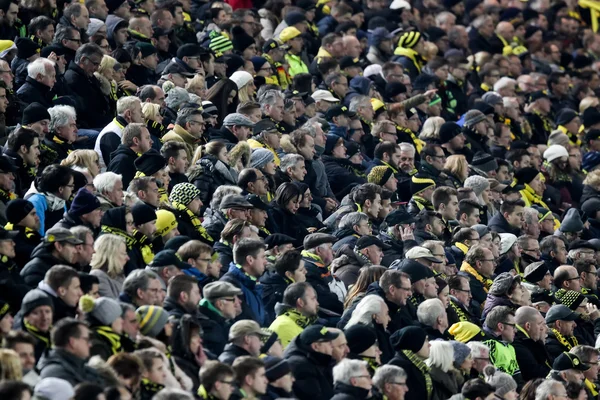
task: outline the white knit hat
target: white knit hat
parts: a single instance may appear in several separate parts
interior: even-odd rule
[[[245,71],[237,71],[233,73],[229,79],[236,83],[238,90],[245,86],[250,82],[254,80],[251,74]]]
[[[514,234],[506,233],[499,233],[500,239],[501,237],[501,242],[500,255],[504,255],[505,254],[510,250],[517,240],[517,238]]]
[[[566,148],[560,145],[552,145],[546,149],[543,155],[543,156],[546,161],[550,162],[558,158],[564,157],[568,157],[570,155],[569,154]]]
[[[47,377],[39,381],[35,387],[34,392],[34,396],[41,397],[50,400],[70,400],[75,394],[73,387],[69,382],[63,379],[51,377]]]

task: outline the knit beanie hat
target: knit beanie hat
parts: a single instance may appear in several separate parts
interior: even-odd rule
[[[273,153],[269,150],[264,148],[257,148],[253,149],[250,161],[252,168],[260,169],[269,163],[274,161],[274,157]]]
[[[449,342],[451,343],[454,351],[454,358],[453,363],[455,368],[459,368],[471,353],[471,349],[465,344],[458,341],[453,340]]]
[[[421,350],[425,341],[427,337],[426,332],[422,328],[414,326],[407,326],[397,331],[390,337],[390,341],[392,345],[395,350],[409,350],[415,353]]]
[[[219,52],[221,53],[225,51],[233,49],[233,45],[232,41],[225,36],[221,34],[217,33],[210,39],[209,49],[216,53]]]
[[[16,49],[15,43],[13,41],[9,40],[0,40],[0,58],[4,58],[8,53],[14,49]]]
[[[471,165],[481,170],[487,174],[492,171],[498,170],[498,165],[496,159],[491,155],[484,152],[477,152],[474,156]]]
[[[67,381],[63,379],[51,377],[47,377],[40,380],[35,386],[33,397],[37,399],[56,400],[70,400],[75,396],[75,392],[71,384]]]
[[[368,349],[372,346],[377,342],[377,337],[375,331],[371,328],[365,325],[359,324],[355,324],[348,328],[344,331],[350,352],[355,355],[359,355]]]
[[[255,40],[249,35],[246,32],[241,26],[234,26],[232,30],[232,43],[233,47],[237,52],[241,53],[253,44],[255,44]]]
[[[501,239],[500,248],[500,255],[503,255],[507,253],[517,241],[517,237],[515,235],[508,233],[500,233],[499,235]]]
[[[140,328],[140,332],[144,335],[154,338],[160,333],[168,322],[169,314],[162,307],[145,305],[138,308],[136,312]]]
[[[467,343],[473,340],[482,340],[485,336],[482,331],[480,327],[473,323],[468,321],[463,321],[454,324],[448,329],[448,333],[456,340],[463,343]]]
[[[116,300],[108,297],[102,297],[95,299],[88,295],[84,295],[80,298],[79,303],[80,309],[85,313],[89,315],[105,326],[109,326],[122,315],[122,311],[120,305]]]
[[[8,222],[13,224],[17,224],[23,220],[31,211],[34,207],[32,203],[27,200],[21,199],[15,199],[8,202],[6,208],[6,214]]]
[[[506,295],[512,286],[515,279],[521,279],[515,277],[511,274],[507,272],[503,272],[498,275],[494,280],[492,285],[488,293],[497,296],[502,296]]]
[[[411,31],[409,32],[405,32],[400,38],[398,42],[398,47],[405,48],[414,48],[420,40],[422,36],[420,32],[418,31]]]
[[[574,118],[578,117],[578,113],[577,112],[573,110],[568,108],[564,108],[557,113],[555,121],[556,125],[565,125],[572,121]]]
[[[187,183],[182,183],[176,184],[173,188],[169,197],[170,202],[177,202],[182,204],[186,206],[190,203],[196,198],[200,196],[201,192],[194,184],[185,182]]]
[[[570,208],[567,212],[559,228],[561,232],[566,233],[566,232],[573,233],[579,232],[583,230],[584,226],[579,211],[575,208]]]
[[[454,122],[449,121],[442,124],[440,128],[439,134],[441,145],[449,142],[455,137],[462,133],[461,127]],[[387,86],[386,89],[387,92]]]
[[[523,275],[525,280],[531,283],[535,283],[541,281],[549,271],[548,267],[544,261],[535,262],[530,264],[526,267]]]
[[[231,75],[229,79],[230,79],[235,83],[236,83],[238,90],[245,86],[249,83],[253,81],[253,78],[251,74],[245,71],[236,71]]]
[[[46,293],[39,289],[33,289],[26,294],[23,298],[21,308],[21,312],[24,317],[28,315],[39,306],[50,306],[53,310],[53,301]]]
[[[155,209],[149,205],[142,202],[137,202],[131,209],[132,217],[133,215],[134,224],[138,226],[149,222],[157,220]]]
[[[155,212],[156,216],[156,234],[163,237],[177,227],[178,223],[174,214],[167,210],[160,209]]]
[[[26,107],[23,112],[22,125],[26,126],[30,124],[38,122],[44,120],[51,120],[51,117],[47,110],[48,109],[37,102],[33,102]]]
[[[233,75],[233,73],[237,71],[245,65],[245,61],[243,58],[236,54],[229,54],[224,57],[225,59],[225,64],[227,65],[226,70],[226,75],[229,76]]]
[[[387,166],[374,166],[368,176],[368,182],[383,186],[392,177],[393,173],[392,169]]]
[[[135,159],[134,164],[136,170],[141,172],[145,176],[151,176],[153,175],[165,167],[167,163],[163,156],[155,149],[151,149]]]
[[[262,360],[265,362],[265,374],[270,383],[274,382],[291,372],[290,366],[286,360],[278,357],[272,356],[268,356]]]
[[[468,188],[472,188],[476,196],[480,196],[489,186],[488,179],[481,176],[475,175],[467,178],[464,183],[464,187]]]
[[[284,20],[285,22],[288,26],[292,26],[298,23],[303,22],[307,20],[305,14],[301,12],[290,12],[285,16]]]
[[[95,196],[84,187],[77,192],[74,198],[68,213],[71,215],[79,217],[85,214],[91,213],[93,211],[101,207],[101,204],[97,197]]]
[[[568,290],[560,297],[559,302],[568,307],[574,312],[581,304],[586,297],[582,293],[571,290]]]
[[[477,110],[470,110],[465,114],[464,125],[464,126],[471,127],[482,121],[486,120],[486,117],[481,111]]]
[[[254,70],[258,72],[263,66],[267,61],[267,59],[263,57],[259,56],[255,56],[251,58],[251,62],[253,63],[254,69]]]
[[[102,20],[95,18],[90,18],[90,21],[87,28],[86,33],[87,36],[92,36],[96,34],[102,27],[102,26],[106,24]]]
[[[435,181],[433,179],[417,176],[419,175],[414,175],[411,179],[410,188],[411,194],[415,195],[420,193],[425,190],[435,185]]]
[[[520,169],[516,171],[514,176],[517,181],[517,184],[524,185],[524,184],[528,184],[536,178],[540,173],[538,170],[532,167],[526,167]]]
[[[20,37],[16,39],[15,44],[17,48],[17,57],[22,59],[26,59],[40,52],[40,48],[37,43],[33,42],[30,38]]]
[[[485,381],[496,389],[495,392],[498,395],[502,397],[511,391],[515,391],[517,388],[517,384],[513,378],[509,375],[503,372],[498,370],[492,365],[488,365],[488,366],[484,368]]]
[[[157,53],[157,50],[152,44],[143,42],[136,42],[136,47],[140,50],[141,54],[141,58],[144,58],[152,55]]]
[[[484,236],[489,233],[489,229],[486,225],[480,224],[475,225],[471,226],[472,229],[476,230],[479,235],[480,239]]]
[[[563,157],[569,157],[569,154],[566,148],[560,145],[556,144],[550,146],[544,151],[543,156],[546,161],[551,162],[556,159]]]

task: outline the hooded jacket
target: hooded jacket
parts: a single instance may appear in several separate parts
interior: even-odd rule
[[[368,78],[361,76],[356,76],[350,80],[349,85],[349,89],[344,99],[344,106],[349,107],[352,99],[358,96],[369,96],[370,89],[373,85],[373,81]]]
[[[113,14],[107,16],[105,23],[107,28],[107,39],[112,48],[116,48],[116,44],[114,40],[115,29],[120,22],[125,23],[124,27],[127,27],[127,24],[125,20]]]
[[[271,321],[267,321],[267,316],[262,298],[262,287],[257,281],[257,279],[250,276],[245,273],[240,266],[232,262],[230,265],[228,273],[223,276],[221,280],[231,283],[242,290],[244,298],[242,305],[242,313],[238,316],[237,320],[247,319],[251,319],[259,323],[259,325],[264,326]]]
[[[200,159],[190,170],[188,180],[192,183],[201,191],[200,198],[203,204],[209,204],[213,194],[219,186],[228,185],[237,186],[236,179],[230,167],[226,165],[216,157],[208,153]],[[218,237],[221,235],[213,236],[213,238]]]
[[[345,245],[337,253],[338,257],[332,261],[331,268],[332,273],[344,283],[347,288],[355,284],[362,268],[373,264],[365,257],[360,255],[355,252],[353,246]]]
[[[66,261],[55,257],[52,252],[55,246],[42,242],[34,249],[31,255],[32,259],[25,266],[21,271],[20,275],[24,280],[26,284],[32,288],[37,287],[38,283],[44,280],[45,275],[51,267],[58,264],[69,265]]]
[[[520,236],[520,228],[513,228],[508,222],[502,214],[502,213],[498,212],[489,220],[488,226],[490,230],[499,233],[509,233],[513,234],[518,237]]]

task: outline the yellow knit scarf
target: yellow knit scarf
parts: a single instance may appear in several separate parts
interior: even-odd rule
[[[190,222],[194,227],[195,230],[204,238],[209,241],[214,242],[214,240],[208,233],[204,227],[202,226],[201,221],[188,207],[178,202],[174,201],[173,200],[172,205],[176,210],[180,211],[185,212],[188,217]]]
[[[567,338],[562,335],[554,328],[550,329],[554,334],[557,340],[564,346],[569,350],[578,345],[578,341],[575,336],[571,336]],[[569,339],[571,339],[571,342],[569,342]]]
[[[460,270],[460,271],[468,273],[474,276],[479,282],[483,284],[485,292],[487,293],[489,289],[492,285],[493,284],[493,280],[484,277],[469,264],[465,261],[464,260]]]
[[[111,350],[113,355],[118,353],[122,351],[121,340],[121,336],[113,331],[112,327],[106,326],[100,326],[95,328],[94,327],[95,332],[99,335],[107,339],[111,346]]]

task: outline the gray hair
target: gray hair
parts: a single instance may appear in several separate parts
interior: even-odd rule
[[[71,120],[76,121],[76,113],[75,109],[71,106],[65,105],[59,105],[48,109],[48,113],[50,114],[51,118],[49,127],[50,131],[54,131],[55,128],[62,127],[69,125]]]
[[[136,103],[140,104],[140,108],[141,106],[141,102],[139,98],[135,96],[126,96],[118,99],[116,106],[116,111],[118,115],[122,115],[128,110],[132,109]]]
[[[580,254],[585,252],[585,251],[589,249],[584,248],[581,248],[577,249],[573,249],[568,252],[568,258],[575,260],[579,257]]]
[[[361,324],[371,326],[373,321],[373,316],[380,313],[384,304],[384,300],[380,296],[376,295],[368,295],[363,297],[353,312],[350,319],[346,325],[346,329],[354,325]]]
[[[376,369],[375,373],[372,380],[374,385],[382,392],[386,383],[393,383],[397,382],[397,379],[406,379],[406,372],[400,367],[393,365],[382,365]]]
[[[432,298],[424,301],[418,306],[417,313],[417,317],[419,322],[427,326],[433,327],[436,323],[438,318],[446,313],[441,300],[437,298]]]
[[[38,58],[32,62],[27,65],[27,73],[30,78],[35,79],[39,75],[45,77],[49,74],[48,72],[49,68],[51,71],[54,70],[55,63],[47,58]]]
[[[111,172],[105,172],[97,175],[93,180],[93,184],[96,189],[101,193],[105,193],[110,192],[114,189],[115,186],[118,181],[122,181],[122,175]]]
[[[298,154],[287,154],[282,159],[281,157],[280,166],[281,171],[286,172],[289,167],[294,168],[299,161],[304,161],[304,157]]]
[[[220,205],[224,197],[230,194],[240,195],[242,193],[242,189],[238,186],[228,185],[222,185],[217,188],[213,195],[212,199],[210,203],[210,208],[213,210],[220,210]]]
[[[471,354],[473,358],[483,358],[484,355],[489,354],[489,347],[483,343],[478,341],[468,342],[467,345],[471,350]]]
[[[368,221],[369,217],[365,213],[359,212],[352,212],[343,216],[340,221],[339,225],[339,229],[352,229],[354,225],[359,225],[363,221]]]
[[[165,101],[166,105],[171,109],[178,110],[181,105],[186,102],[190,100],[189,93],[185,89],[177,87],[172,87],[168,92]]]
[[[361,375],[368,366],[367,362],[362,360],[354,360],[346,358],[339,362],[333,369],[333,375],[334,383],[339,383],[350,384],[351,378],[357,377]]]
[[[132,304],[123,302],[119,302],[119,304],[121,308],[121,316],[124,317],[127,312],[130,311],[131,311],[135,313],[136,309]]]
[[[86,43],[77,49],[74,59],[74,62],[77,64],[81,63],[83,57],[90,59],[89,58],[94,55],[98,55],[100,57],[104,56],[102,49],[97,45],[93,43]]]
[[[449,19],[454,18],[456,21],[456,17],[453,13],[446,11],[444,11],[440,13],[435,17],[436,25],[438,26],[442,23],[444,23],[448,21]]]
[[[447,372],[451,369],[453,365],[454,355],[454,351],[452,343],[448,341],[437,340],[430,342],[431,349],[429,358],[424,362],[430,367],[437,367],[443,372]]]
[[[301,126],[301,129],[304,129],[308,131],[311,137],[315,138],[316,137],[317,125],[322,127],[322,122],[321,122],[319,117],[311,117],[313,118],[309,119],[306,123]]]
[[[498,92],[500,90],[510,86],[511,85],[516,86],[517,82],[516,80],[508,77],[502,77],[494,84],[493,89],[494,92]]]
[[[399,144],[400,150],[402,152],[408,152],[413,154],[414,156],[416,149],[415,151],[415,147],[412,144],[403,142]]]
[[[150,282],[150,280],[154,279],[159,280],[158,275],[152,271],[144,269],[139,269],[130,273],[124,281],[122,290],[126,294],[132,299],[136,299],[138,288],[144,291],[148,289]]]
[[[181,389],[173,388],[164,388],[158,392],[153,398],[153,400],[193,400],[194,398],[190,393]]]
[[[523,217],[525,222],[529,225],[534,224],[538,222],[538,211],[531,207],[525,207],[523,210]]]
[[[94,239],[94,235],[91,229],[85,226],[81,225],[77,225],[69,229],[74,236],[85,243],[86,241],[87,235],[90,235]]]
[[[261,111],[265,112],[265,106],[268,105],[272,106],[276,104],[276,103],[279,99],[284,100],[284,96],[283,95],[280,91],[274,90],[267,90],[262,94],[258,100],[260,104],[261,110]]]
[[[547,400],[551,396],[556,396],[561,389],[566,390],[561,382],[554,380],[545,380],[535,389],[535,400]]]
[[[350,100],[349,110],[353,112],[356,112],[359,108],[367,105],[367,102],[370,106],[370,98],[367,96],[359,95],[354,97],[353,97],[351,101]]]

